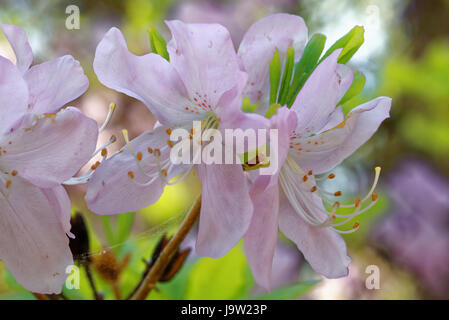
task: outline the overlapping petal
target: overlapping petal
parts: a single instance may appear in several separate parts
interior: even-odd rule
[[[18,69],[6,58],[0,56],[0,134],[4,133],[10,130],[13,125],[27,112],[28,98],[28,90],[27,85]]]
[[[216,108],[223,94],[235,88],[236,93],[239,97],[245,86],[247,77],[245,72],[241,71],[238,58],[228,30],[219,24],[187,24],[177,20],[166,22],[171,32],[173,37],[167,45],[170,57],[170,62],[178,72],[184,83],[189,93],[191,99],[197,98],[199,103],[205,102],[206,105],[211,105],[212,108]]]
[[[163,125],[151,131],[144,133],[130,142],[131,149],[127,146],[102,163],[95,171],[88,183],[88,187],[85,199],[90,210],[98,214],[115,214],[139,210],[156,202],[161,196],[167,181],[191,167],[187,165],[170,165],[170,149],[167,144],[169,137]],[[154,155],[158,153],[160,149],[159,161],[161,166],[157,165],[158,161]],[[138,164],[137,154],[143,155]],[[167,176],[163,177],[163,168],[165,168]],[[151,184],[147,182],[154,180]],[[139,184],[149,184],[144,186]]]
[[[386,97],[379,97],[358,107],[353,109],[347,116],[345,120],[333,128],[326,131],[309,139],[304,139],[304,144],[311,140],[310,148],[310,152],[302,152],[297,156],[298,162],[301,167],[313,170],[315,174],[323,173],[333,168],[354,152],[362,145],[375,133],[382,122],[389,117],[389,113],[391,105],[391,99]]]
[[[283,234],[294,242],[315,271],[329,278],[336,278],[348,275],[348,266],[351,260],[347,255],[345,242],[339,234],[330,228],[326,227],[317,227],[307,224],[294,210],[282,193],[279,211],[279,228]]]
[[[213,164],[209,165],[201,164],[196,167],[197,172],[202,184],[202,203],[199,226],[198,236],[196,244],[196,250],[199,255],[218,258],[224,255],[239,242],[247,230],[250,223],[253,207],[249,195],[249,188],[241,165],[237,164]]]
[[[190,122],[197,116],[185,110],[192,103],[184,83],[178,73],[168,61],[156,54],[152,53],[141,56],[136,56],[129,51],[122,33],[117,28],[111,28],[99,44],[96,51],[94,63],[94,70],[99,80],[106,86],[117,91],[124,93],[141,101],[150,109],[161,123],[167,125],[188,122]]]
[[[27,82],[29,89],[29,109],[34,113],[51,113],[55,112],[67,103],[81,96],[87,89],[89,85],[88,79],[79,63],[71,56],[67,55],[32,67],[25,73],[24,77]]]
[[[66,271],[68,266],[73,265],[72,255],[70,251],[66,234],[62,227],[55,208],[49,201],[45,192],[17,175],[13,180],[6,196],[4,187],[0,194],[0,205],[2,209],[0,215],[0,258],[11,272],[16,280],[28,290],[41,293],[60,293],[64,282],[67,276]]]
[[[342,84],[346,86],[346,81],[342,83],[339,73],[337,73],[337,59],[341,51],[341,49],[335,51],[318,65],[307,80],[303,87],[298,94],[291,108],[297,112],[298,117],[297,132],[308,134],[314,133],[321,129],[328,121],[329,116],[335,109],[337,105]]]
[[[13,25],[5,24],[1,24],[1,27],[11,46],[15,54],[16,58],[16,65],[20,72],[23,74],[28,70],[31,65],[33,61],[33,53],[31,47],[23,30],[19,27]]]
[[[22,120],[21,126],[8,134],[1,137],[0,144],[3,148],[3,164],[11,171],[16,170],[20,176],[41,187],[48,188],[55,187],[73,176],[91,157],[95,149],[98,132],[98,127],[95,121],[83,115],[78,109],[70,107],[53,115],[44,117],[38,120],[31,114],[26,115]]]
[[[284,61],[288,48],[293,47],[295,51],[295,58],[298,60],[301,56],[307,40],[307,36],[308,31],[303,19],[299,16],[286,14],[274,14],[261,19],[251,26],[245,35],[240,45],[238,52],[243,64],[244,68],[248,73],[249,77],[247,87],[244,92],[244,95],[249,97],[252,103],[258,103],[257,113],[265,114],[269,105],[270,84],[269,83],[269,64],[272,59],[276,49],[278,49],[281,61]]]

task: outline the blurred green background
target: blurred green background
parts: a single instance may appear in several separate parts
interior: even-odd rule
[[[324,279],[312,271],[295,248],[283,238],[276,250],[274,266],[274,288],[269,294],[255,286],[240,244],[222,259],[199,258],[191,253],[185,264],[172,280],[161,284],[150,295],[149,299],[243,299],[252,298],[293,299],[449,299],[449,101],[449,1],[387,0],[354,1],[348,0],[300,0],[193,1],[159,0],[105,1],[3,0],[0,4],[0,22],[20,25],[28,35],[38,63],[69,53],[80,61],[90,80],[90,87],[86,94],[71,104],[80,108],[89,116],[102,123],[111,101],[119,106],[110,126],[100,137],[99,146],[113,134],[120,138],[120,129],[127,128],[132,138],[153,127],[155,119],[142,103],[106,88],[100,84],[92,70],[92,64],[96,46],[108,29],[115,26],[123,31],[130,50],[137,54],[150,52],[146,29],[155,26],[168,40],[170,36],[163,19],[180,19],[187,22],[218,22],[229,28],[236,48],[247,28],[258,19],[274,12],[286,12],[300,15],[305,19],[310,35],[319,32],[327,35],[327,47],[357,24],[365,26],[365,43],[349,63],[351,67],[364,73],[367,80],[363,93],[344,104],[346,110],[380,95],[391,96],[393,100],[391,116],[370,141],[335,170],[338,178],[333,183],[344,186],[344,193],[351,195],[348,200],[365,193],[373,176],[373,168],[378,165],[383,168],[379,190],[381,199],[374,209],[361,217],[359,231],[345,237],[353,260],[348,277],[334,280]],[[168,187],[158,203],[141,211],[103,219],[87,210],[82,199],[84,190],[81,186],[69,188],[74,210],[81,212],[87,221],[91,242],[88,256],[92,261],[93,279],[106,298],[126,297],[139,280],[145,267],[142,258],[148,259],[161,236],[172,233],[201,189],[196,177],[191,176],[179,185]],[[0,262],[0,299],[33,299],[32,295],[19,286]],[[68,298],[91,299],[92,293],[83,268],[80,290],[63,289]],[[67,5],[77,5],[80,9],[80,30],[68,30],[65,26]],[[380,271],[380,290],[366,289],[366,267],[376,264]],[[12,58],[12,52],[4,36],[0,34],[0,54]],[[195,237],[193,232],[183,244],[183,248],[192,247]],[[115,151],[124,144],[120,139],[115,145]]]

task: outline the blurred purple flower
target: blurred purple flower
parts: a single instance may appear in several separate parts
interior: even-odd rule
[[[429,166],[419,162],[415,161],[401,164],[399,171],[394,173],[388,180],[389,192],[393,201],[394,208],[392,213],[388,215],[375,227],[372,237],[374,243],[389,254],[394,261],[412,271],[418,278],[426,289],[436,296],[442,297],[447,296],[449,289],[449,197],[449,181],[445,180]]]

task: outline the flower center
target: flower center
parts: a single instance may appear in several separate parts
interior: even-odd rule
[[[355,231],[359,228],[359,222],[355,222],[350,230],[340,230],[335,228],[350,222],[356,217],[372,208],[377,201],[378,195],[374,191],[380,175],[381,167],[375,167],[375,176],[373,184],[369,192],[362,199],[358,198],[352,203],[343,205],[338,201],[331,201],[328,196],[341,197],[342,191],[330,192],[319,187],[315,182],[335,178],[335,174],[330,174],[320,178],[315,178],[312,171],[303,171],[292,159],[288,157],[279,174],[280,183],[287,198],[294,209],[301,218],[310,225],[320,227],[331,227],[336,231],[340,233],[351,233]],[[315,195],[326,204],[330,205],[332,209],[329,211],[323,206],[316,203],[313,198]],[[353,212],[346,214],[336,214],[337,208],[353,208]],[[364,206],[370,199],[372,200],[368,205]]]

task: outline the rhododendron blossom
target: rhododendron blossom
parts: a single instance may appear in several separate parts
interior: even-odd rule
[[[96,169],[88,184],[86,199],[89,208],[99,214],[114,214],[137,210],[154,203],[159,199],[166,185],[171,184],[174,177],[180,175],[184,178],[194,167],[202,183],[202,204],[196,249],[199,254],[219,258],[239,242],[248,227],[252,212],[252,206],[244,172],[240,164],[175,164],[170,161],[170,152],[174,145],[170,138],[173,129],[182,128],[189,130],[194,144],[202,142],[195,141],[196,131],[192,121],[201,121],[201,130],[213,129],[222,130],[229,128],[255,128],[265,126],[266,119],[258,115],[245,114],[241,110],[242,92],[246,85],[247,75],[242,70],[228,31],[224,27],[214,24],[185,24],[179,21],[168,21],[173,38],[168,44],[169,61],[154,53],[136,56],[128,51],[125,40],[118,29],[112,28],[98,45],[94,63],[95,72],[102,83],[111,88],[141,100],[162,124],[130,141],[124,131],[126,145],[121,151],[105,161]]]
[[[69,248],[67,235],[73,236],[70,232],[70,199],[61,184],[75,174],[91,156],[95,148],[98,131],[97,122],[88,118],[75,108],[69,107],[58,111],[64,104],[81,95],[88,88],[88,80],[78,62],[70,56],[65,56],[31,67],[33,54],[23,31],[15,26],[2,24],[2,28],[16,55],[16,65],[0,56],[0,258],[19,283],[32,292],[49,293],[59,293],[66,278],[67,267],[73,264],[72,255]]]
[[[294,241],[307,260],[316,271],[330,278],[341,277],[347,275],[347,267],[351,260],[347,255],[345,242],[338,233],[354,232],[358,227],[357,221],[349,231],[337,228],[348,223],[374,205],[377,199],[374,189],[378,180],[380,168],[376,168],[375,180],[371,189],[365,197],[356,200],[351,204],[345,205],[331,199],[342,195],[341,191],[330,192],[319,187],[317,181],[334,178],[334,173],[316,179],[315,175],[324,173],[332,169],[366,142],[376,131],[383,120],[389,117],[391,98],[381,97],[354,108],[345,118],[343,111],[337,105],[352,83],[352,72],[348,67],[338,64],[337,60],[342,50],[338,49],[331,54],[318,65],[299,92],[291,108],[281,107],[270,120],[270,128],[278,128],[279,170],[273,176],[260,176],[255,180],[251,192],[254,208],[254,212],[249,230],[245,236],[245,249],[255,280],[266,288],[270,288],[270,276],[275,245],[277,240],[278,228],[289,238]],[[253,89],[268,90],[268,70],[265,64],[254,64],[252,58],[256,54],[268,63],[275,50],[286,51],[286,46],[294,46],[300,38],[299,47],[307,36],[307,31],[300,17],[281,14],[267,17],[254,24],[242,41],[240,53],[252,82],[246,91],[251,93]],[[338,207],[353,208],[353,212],[346,215],[336,214]],[[266,105],[266,96],[257,94],[252,96],[261,104]],[[325,205],[331,206],[330,210],[326,209]],[[369,200],[371,203],[363,207]]]

